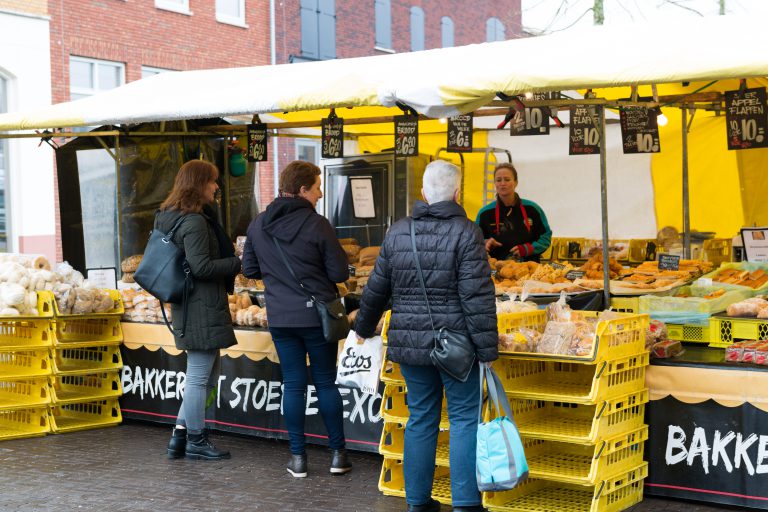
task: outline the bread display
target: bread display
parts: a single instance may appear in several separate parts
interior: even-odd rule
[[[123,300],[124,308],[123,320],[146,323],[164,323],[162,312],[160,308],[160,301],[144,290],[124,289],[119,291]],[[164,304],[167,320],[172,321],[171,309],[170,304]]]
[[[249,293],[238,293],[233,295],[228,295],[229,308],[233,324],[238,326],[259,327],[268,327],[266,309],[253,304]]]
[[[750,287],[748,288],[757,289],[762,287],[768,283],[768,274],[762,269],[757,269],[753,271],[746,270],[742,270],[735,268],[726,268],[719,271],[712,277],[713,281],[722,283]]]
[[[121,271],[124,273],[132,273],[136,271],[144,255],[139,254],[137,255],[133,255],[126,258],[121,262]]]

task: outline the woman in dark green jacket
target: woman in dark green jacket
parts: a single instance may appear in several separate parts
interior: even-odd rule
[[[218,222],[213,208],[219,172],[215,165],[201,160],[195,160],[183,164],[176,177],[173,188],[155,217],[155,227],[166,234],[180,218],[184,217],[172,238],[174,243],[183,250],[194,280],[194,287],[188,296],[186,305],[172,304],[173,327],[176,347],[187,352],[187,365],[184,397],[167,451],[169,458],[181,458],[216,460],[230,457],[230,452],[219,450],[210,442],[205,431],[205,405],[206,399],[216,380],[214,369],[218,360],[220,349],[234,345],[236,341],[228,305],[227,292],[232,292],[235,278],[241,267],[240,259],[235,256],[232,243]]]

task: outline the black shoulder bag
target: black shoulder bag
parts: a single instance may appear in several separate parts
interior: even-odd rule
[[[290,273],[305,293],[306,293],[317,310],[320,318],[324,336],[327,342],[332,343],[337,343],[340,339],[344,339],[348,336],[350,329],[348,318],[343,304],[338,296],[330,301],[324,302],[317,299],[305,288],[303,284],[294,272],[276,238],[272,237],[274,243],[283,262],[288,269]]]
[[[174,334],[173,330],[167,319],[163,303],[183,304],[183,324],[179,337],[184,337],[186,328],[187,314],[187,298],[194,285],[191,270],[185,258],[184,251],[178,248],[173,242],[173,236],[186,216],[181,216],[174,224],[167,234],[155,228],[151,233],[142,259],[134,275],[134,279],[141,287],[159,300],[164,321],[170,332]]]
[[[410,233],[412,249],[419,277],[420,283],[424,296],[434,336],[434,347],[430,352],[430,359],[434,365],[455,379],[465,383],[468,379],[476,358],[475,348],[471,340],[466,334],[443,327],[436,331],[432,316],[425,284],[416,246],[415,229],[415,222],[411,218],[410,225]]]

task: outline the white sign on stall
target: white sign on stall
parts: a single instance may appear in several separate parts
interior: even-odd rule
[[[98,288],[107,289],[117,289],[116,268],[112,267],[107,268],[97,268],[99,269],[92,268],[86,269],[87,279]]]
[[[750,262],[768,262],[768,227],[757,227],[755,228],[742,228],[741,231],[746,260]]]
[[[354,212],[354,217],[362,219],[371,219],[376,217],[375,212],[375,207],[371,177],[356,177],[350,179]]]

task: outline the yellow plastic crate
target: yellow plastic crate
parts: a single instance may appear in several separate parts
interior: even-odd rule
[[[381,402],[381,415],[384,421],[394,423],[406,424],[409,417],[409,413],[407,403],[407,393],[405,385],[389,384],[385,386]],[[444,398],[441,415],[440,428],[447,429],[449,425],[448,417]]]
[[[556,259],[563,260],[580,259],[582,251],[585,246],[586,240],[585,238],[558,238],[557,252],[552,254],[554,258],[556,254]]]
[[[35,379],[21,380],[0,381],[0,410],[4,410],[24,408],[31,408],[49,405],[51,398],[47,377],[39,377]]]
[[[658,254],[664,252],[663,248],[659,244],[655,239],[632,239],[629,243],[629,251],[628,258],[630,263],[641,263],[645,261],[655,261]],[[648,243],[653,243],[656,247],[655,254],[649,254],[648,250],[649,246]]]
[[[63,347],[55,349],[53,353],[53,366],[54,374],[58,375],[69,374],[67,375],[84,374],[88,374],[101,371],[112,370],[120,370],[123,366],[119,345],[105,345],[103,346],[77,347]]]
[[[18,320],[8,320],[6,316],[0,322],[0,351],[26,351],[51,347],[53,338],[52,323],[51,319],[41,318],[33,318]]]
[[[595,405],[555,402],[540,400],[527,400],[509,399],[513,414],[521,435],[527,438],[582,444],[593,444],[640,428],[644,421],[645,404],[650,398],[647,390],[608,400]]]
[[[40,436],[50,433],[50,426],[47,407],[38,407],[25,409],[0,410],[0,440],[13,439]]]
[[[643,464],[622,475],[605,480],[594,486],[583,487],[537,479],[530,479],[520,484],[515,489],[508,491],[483,493],[483,505],[493,512],[620,512],[642,501],[643,483],[648,471],[647,462]]]
[[[49,376],[52,372],[52,368],[48,349],[32,351],[0,352],[0,379],[6,380],[15,379],[25,379]]]
[[[573,403],[592,404],[616,397],[641,391],[645,388],[645,369],[649,362],[649,352],[610,361],[603,361],[595,365],[585,365],[580,363],[536,360],[501,359],[495,366],[508,396],[521,399],[560,401]]]
[[[51,386],[52,403],[56,405],[118,397],[122,394],[122,390],[118,371],[89,374],[69,375],[59,375],[54,377]]]
[[[387,335],[389,327],[391,316],[391,310],[386,310],[382,327],[382,331],[381,335],[383,344],[386,345],[388,340]]]
[[[106,289],[103,291],[106,291],[114,302],[114,307],[111,309],[102,313],[85,315],[79,314],[62,314],[58,307],[57,301],[53,299],[54,314],[56,317],[71,318],[82,318],[86,317],[91,318],[96,318],[104,316],[114,315],[121,316],[124,312],[124,308],[121,295],[118,290],[112,289]]]
[[[405,497],[405,491],[403,471],[403,464],[401,459],[384,458],[379,483],[379,489],[384,495],[393,496]],[[432,498],[444,504],[451,505],[450,473],[448,467],[436,466],[433,481]]]
[[[536,310],[534,311],[501,313],[497,314],[497,325],[499,334],[506,334],[514,332],[522,328],[528,328],[543,333],[546,326],[546,310]]]
[[[399,364],[385,359],[382,365],[380,376],[380,380],[385,383],[404,384],[404,378],[401,373]]]
[[[404,441],[405,425],[400,423],[393,423],[385,422],[382,430],[382,434],[379,447],[379,453],[385,457],[390,458],[399,459],[403,459]],[[445,430],[441,430],[438,434],[438,439],[436,453],[436,465],[449,467],[449,431]]]
[[[0,316],[0,320],[16,321],[43,318],[52,318],[54,313],[54,297],[52,292],[43,290],[37,292],[37,314],[35,315]]]
[[[595,445],[580,445],[540,440],[524,440],[524,445],[530,477],[578,485],[594,485],[613,476],[628,472],[643,462],[644,443],[648,437],[648,426],[643,426],[637,430],[602,441]]]
[[[122,342],[123,336],[119,315],[94,317],[96,316],[64,317],[58,318],[55,323],[55,344],[58,346],[77,343],[81,346],[86,345],[92,345],[113,342]]]
[[[713,262],[716,266],[724,263],[731,262],[733,258],[733,254],[732,239],[729,238],[725,239],[714,239],[704,240],[702,247],[705,261]]]
[[[704,343],[709,343],[714,340],[711,339],[711,331],[709,325],[670,324],[666,324],[669,339],[689,342]]]
[[[710,334],[710,346],[717,347],[725,347],[730,346],[734,341],[751,340],[755,341],[768,339],[768,319],[739,318],[731,317],[711,317],[709,326]]]
[[[616,312],[625,313],[639,313],[639,297],[611,297],[610,302],[610,308]]]
[[[79,402],[52,406],[50,410],[51,428],[52,433],[59,433],[105,427],[119,424],[122,419],[117,398],[112,399],[84,402]]]

